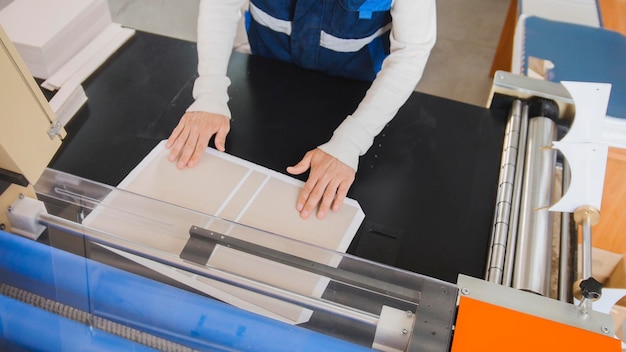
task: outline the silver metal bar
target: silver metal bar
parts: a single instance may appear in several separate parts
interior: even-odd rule
[[[582,232],[582,278],[585,279],[592,277],[592,248],[591,221],[588,216],[581,222]],[[583,299],[582,303],[584,312],[589,312],[592,308],[592,299]]]
[[[332,279],[333,280],[381,294],[387,296],[391,296],[399,300],[403,300],[408,303],[418,302],[420,298],[420,294],[418,291],[359,274],[313,261],[256,244],[196,226],[192,226],[189,231],[192,236],[198,236],[204,240],[210,242],[247,253],[295,268]]]
[[[508,122],[507,123],[503,146],[495,213],[493,223],[491,239],[490,252],[488,258],[487,272],[486,279],[491,282],[496,283],[502,283],[504,264],[506,260],[507,239],[509,231],[509,227],[515,183],[515,175],[519,164],[517,159],[520,142],[520,132],[522,105],[522,100],[516,99],[512,104]]]
[[[571,303],[573,303],[573,291],[572,286],[576,279],[576,258],[577,236],[576,226],[571,226],[573,219],[571,213],[561,213],[561,227],[559,253],[559,267],[558,290],[557,294],[559,300]],[[562,170],[562,194],[566,193],[571,181],[571,171],[566,159],[564,160]]]
[[[592,277],[592,245],[591,224],[590,220],[586,217],[581,224],[582,232],[582,275],[583,279],[588,279],[586,278]]]
[[[592,226],[597,224],[600,219],[600,214],[598,209],[588,205],[583,205],[576,209],[574,213],[574,218],[577,224],[581,226],[582,230],[582,281],[589,280],[595,281],[592,277]],[[599,296],[600,292],[596,292],[597,297],[589,296],[584,294],[581,302],[582,312],[583,313],[588,315],[592,308],[592,301],[600,297]],[[587,289],[595,290],[596,289],[588,285]]]
[[[548,117],[531,117],[529,122],[522,195],[520,206],[520,213],[512,287],[519,289],[537,293],[549,297],[552,252],[552,214],[547,210],[552,201],[552,190],[556,157],[556,151],[550,147],[557,136],[556,124]]]
[[[517,152],[518,167],[516,168],[514,184],[514,191],[512,200],[511,215],[507,238],[506,259],[504,264],[502,284],[506,286],[511,286],[512,282],[515,255],[517,239],[517,232],[519,224],[519,219],[520,203],[522,191],[522,181],[525,167],[524,162],[526,153],[526,149],[528,130],[528,105],[523,103],[521,112],[520,131],[520,141]]]

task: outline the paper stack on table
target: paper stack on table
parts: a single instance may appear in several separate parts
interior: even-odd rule
[[[110,14],[106,0],[57,0],[53,1],[39,0],[19,0],[11,3],[0,12],[0,23],[4,28],[33,75],[38,78],[46,79],[60,68],[66,62],[76,54],[112,22]]]
[[[86,102],[87,98],[81,83],[87,78],[134,34],[133,30],[112,22],[107,0],[15,0],[0,11],[0,24],[10,38],[32,75],[37,78],[45,79],[41,86],[51,91],[60,90],[49,102],[59,120],[64,126]]]
[[[113,234],[142,248],[151,248],[172,258],[179,258],[190,238],[189,229],[193,225],[330,266],[337,266],[341,259],[334,251],[345,252],[364,218],[364,214],[359,204],[353,199],[347,199],[339,212],[330,212],[323,221],[313,217],[303,221],[295,208],[295,201],[304,182],[208,147],[205,155],[194,169],[178,170],[175,163],[168,161],[164,140],[123,180],[115,191],[110,193],[84,220],[83,224],[99,231]],[[204,269],[209,273],[215,268],[246,277],[274,287],[282,287],[302,295],[320,297],[328,284],[327,278],[220,245],[212,249],[207,247],[208,263]],[[132,254],[111,249],[116,253],[227,303],[292,324],[302,323],[308,320],[312,312],[307,309],[169,266]],[[201,216],[206,213],[228,221],[218,221]],[[173,204],[196,212],[186,212],[173,208]],[[276,236],[258,229],[281,235]],[[132,196],[138,194],[149,198]]]

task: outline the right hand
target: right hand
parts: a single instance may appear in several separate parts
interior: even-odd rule
[[[228,117],[222,115],[199,111],[187,112],[183,115],[178,124],[174,129],[167,141],[166,148],[171,149],[168,159],[171,163],[177,160],[177,168],[182,170],[187,167],[192,168],[199,162],[204,153],[209,141],[214,134],[215,136],[215,147],[220,151],[225,151],[225,145],[226,137],[230,129],[230,121]]]
[[[301,218],[306,219],[318,208],[316,216],[320,219],[324,218],[330,208],[334,211],[338,211],[342,205],[350,187],[354,180],[356,171],[338,159],[318,148],[308,151],[298,164],[287,168],[287,172],[294,175],[299,175],[311,169],[307,180],[300,192],[296,204],[296,209],[300,214]]]

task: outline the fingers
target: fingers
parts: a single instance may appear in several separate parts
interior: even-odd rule
[[[299,175],[307,171],[311,165],[312,153],[311,151],[306,153],[302,160],[295,165],[287,168],[287,172],[294,175]]]
[[[221,151],[225,151],[225,143],[226,137],[230,129],[230,121],[226,116],[207,113],[208,112],[187,112],[183,116],[176,127],[172,132],[165,146],[171,149],[168,160],[172,162],[178,160],[177,165],[179,169],[196,166],[202,157],[210,139],[215,134],[216,138],[215,140],[216,148]]]
[[[335,200],[338,187],[338,180],[331,180],[326,186],[323,192],[323,195],[317,213],[317,218],[324,219],[330,208],[332,204]]]
[[[215,144],[216,149],[220,151],[225,151],[225,147],[226,137],[229,132],[230,128],[228,124],[222,128],[218,129],[217,133],[216,133],[214,142]],[[208,139],[207,142],[208,144]]]
[[[341,183],[336,193],[335,198],[332,205],[332,210],[336,212],[337,211],[339,211],[344,201],[347,196],[347,193],[353,181],[352,179],[349,183],[347,182]]]
[[[296,210],[300,212],[301,218],[306,219],[314,212],[316,207],[325,191],[325,187],[319,180],[315,178],[310,176],[300,193],[296,203]]]
[[[317,177],[309,177],[303,188],[299,194],[298,198],[296,202],[296,210],[301,213],[302,218],[308,218],[310,213],[310,209],[304,212],[303,211],[309,197],[311,193],[314,189],[317,181]],[[294,175],[298,175],[303,173],[307,171],[311,165],[312,153],[311,151],[306,153],[302,160],[294,166],[287,167],[287,172]]]
[[[188,136],[185,142],[182,146],[182,150],[180,152],[177,164],[177,168],[181,170],[188,166],[191,167],[189,162],[195,151],[199,145],[199,134],[197,129],[190,128],[188,132]]]
[[[171,163],[176,160],[180,154],[181,150],[188,138],[189,129],[185,128],[186,122],[186,115],[184,115],[179,122],[179,123],[170,136],[166,144],[166,148],[171,148],[170,155],[169,153],[168,159]]]
[[[190,146],[186,145],[177,164],[178,169],[183,169],[186,167],[192,168],[196,166],[199,162],[201,158],[204,154],[210,139],[210,135],[206,133],[202,133],[198,135],[196,144],[194,148]],[[184,160],[188,160],[186,164]],[[190,153],[190,155],[187,159],[187,157]]]
[[[338,211],[343,203],[350,185],[349,178],[343,179],[338,177],[333,179],[328,175],[324,175],[318,179],[310,179],[306,181],[311,185],[303,187],[298,199],[296,209],[300,211],[300,215],[303,219],[307,219],[311,214],[316,213],[317,219],[324,219],[329,210]]]
[[[178,124],[172,132],[168,139],[166,144],[166,148],[171,148],[179,137],[184,129],[183,126],[184,126],[183,119],[182,117]]]
[[[301,162],[287,170],[293,174],[304,173],[310,166],[311,170],[310,175],[300,193],[296,202],[296,208],[300,213],[301,218],[306,219],[312,214],[316,212],[317,218],[324,219],[329,210],[338,211],[343,203],[350,187],[354,180],[355,171],[351,168],[337,159],[318,149],[308,152]]]

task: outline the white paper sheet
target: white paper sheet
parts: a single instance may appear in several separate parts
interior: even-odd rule
[[[364,217],[362,210],[355,200],[347,199],[339,212],[329,212],[323,221],[311,216],[308,220],[301,219],[295,208],[295,203],[303,182],[296,179],[211,148],[207,148],[206,154],[194,169],[178,170],[175,164],[167,161],[168,151],[163,140],[117,187],[123,189],[208,214],[213,215],[250,226],[333,250],[345,252]]]
[[[356,201],[348,198],[339,213],[329,213],[325,221],[314,218],[303,220],[295,209],[295,201],[304,182],[208,147],[206,154],[195,168],[181,171],[167,159],[168,152],[163,141],[118,185],[118,189],[132,192],[113,191],[82,223],[99,230],[118,235],[135,243],[177,256],[181,253],[190,237],[188,232],[191,225],[208,228],[213,231],[332,266],[337,265],[341,257],[336,254],[285,239],[290,238],[344,253],[365,216]],[[207,266],[257,280],[265,285],[286,289],[301,295],[319,297],[328,283],[329,279],[218,245],[212,252]],[[307,309],[195,275],[184,275],[181,271],[131,255],[124,256],[150,268],[229,303],[294,324],[306,322],[312,313]],[[214,215],[237,223],[224,222],[219,224],[203,218],[202,214]],[[197,211],[174,214],[170,204]],[[248,227],[235,225],[241,224],[271,232],[250,231]],[[134,197],[134,193],[148,197]]]

